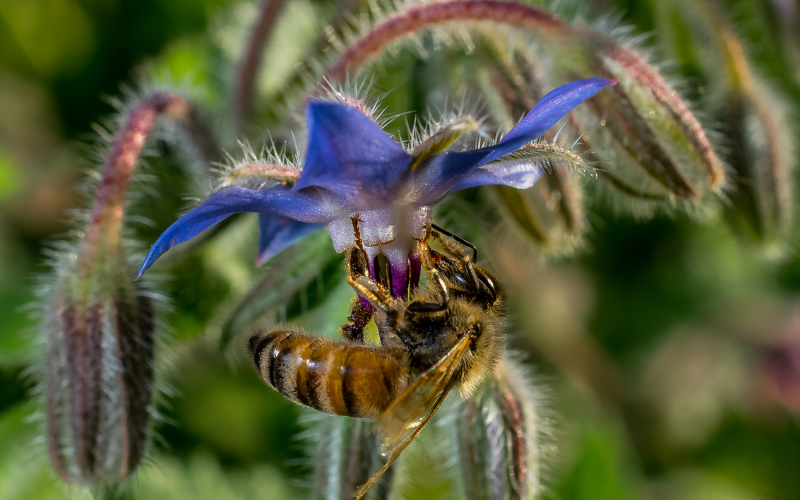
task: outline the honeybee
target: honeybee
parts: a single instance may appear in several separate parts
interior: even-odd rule
[[[413,290],[408,301],[392,297],[385,285],[369,277],[367,256],[363,249],[351,249],[347,256],[348,283],[370,304],[368,309],[358,298],[353,301],[347,324],[342,327],[344,343],[287,330],[256,333],[250,339],[250,354],[263,381],[292,401],[327,413],[362,418],[375,418],[374,428],[382,438],[381,452],[387,463],[354,493],[359,500],[417,436],[443,403],[450,390],[457,386],[463,398],[469,398],[484,379],[491,373],[503,349],[502,296],[497,281],[485,270],[474,264],[478,251],[466,242],[434,226],[432,237],[439,239],[446,253],[435,252],[424,240],[417,243],[428,281],[426,288]],[[373,316],[378,327],[380,346],[363,344],[363,329]],[[474,252],[471,258],[451,240],[469,245]]]

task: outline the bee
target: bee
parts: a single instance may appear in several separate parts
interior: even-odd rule
[[[369,278],[367,254],[360,248],[349,250],[347,257],[348,283],[370,304],[368,309],[358,298],[353,301],[348,323],[341,328],[346,341],[340,342],[287,330],[257,333],[250,338],[250,354],[263,381],[292,401],[327,413],[362,418],[375,418],[374,427],[382,438],[381,452],[387,462],[354,495],[360,499],[417,436],[441,406],[451,389],[458,388],[463,398],[470,398],[482,381],[492,373],[504,347],[502,293],[495,278],[474,263],[477,257],[476,247],[433,225],[431,236],[440,241],[445,253],[435,252],[425,240],[417,243],[427,277],[427,287],[413,290],[408,300],[392,297],[385,283]],[[363,344],[363,329],[373,317],[378,327],[380,346]],[[469,245],[474,252],[471,258],[453,242]]]

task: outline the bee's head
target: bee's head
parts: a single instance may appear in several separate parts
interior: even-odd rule
[[[464,257],[460,259],[454,259],[442,254],[433,252],[436,268],[444,279],[450,292],[455,295],[465,298],[485,309],[490,309],[497,303],[499,292],[496,279],[487,271],[473,263],[469,257]]]

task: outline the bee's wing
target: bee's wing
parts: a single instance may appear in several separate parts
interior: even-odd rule
[[[383,447],[390,448],[392,444],[400,440],[407,430],[412,427],[416,420],[425,412],[441,393],[449,389],[455,371],[468,350],[470,339],[470,335],[464,335],[462,339],[441,359],[433,366],[422,374],[395,399],[392,403],[376,420],[374,427],[379,434],[384,438]]]
[[[417,436],[443,403],[449,391],[454,373],[464,356],[468,351],[471,336],[465,335],[439,362],[421,375],[387,408],[375,422],[377,430],[384,438],[381,450],[387,461],[381,469],[359,488],[355,495],[357,500],[363,497],[369,489],[388,469],[401,453]],[[431,408],[421,421],[415,422],[429,406]]]
[[[365,495],[372,485],[374,485],[399,456],[404,449],[412,442],[439,408],[449,392],[445,391],[438,394],[434,401],[433,406],[427,415],[415,426],[407,428],[401,440],[393,442],[388,450],[384,451],[387,446],[387,442],[385,440],[382,446],[383,455],[386,456],[387,460],[383,467],[371,477],[365,484],[360,487],[355,494],[355,500],[359,500]]]

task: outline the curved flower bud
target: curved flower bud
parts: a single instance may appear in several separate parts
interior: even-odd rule
[[[153,304],[141,284],[134,282],[124,251],[122,236],[123,209],[128,185],[143,146],[159,115],[185,120],[193,113],[185,99],[177,95],[157,92],[143,97],[128,110],[122,126],[110,148],[95,195],[94,204],[86,231],[75,247],[59,256],[55,269],[53,286],[48,292],[44,326],[47,344],[45,379],[45,395],[48,446],[54,468],[65,481],[99,485],[122,480],[137,468],[146,450],[153,377],[154,320]]]
[[[549,61],[549,66],[537,84],[551,87],[581,76],[597,75],[621,81],[613,97],[594,100],[590,113],[576,115],[577,135],[588,130],[598,146],[602,143],[613,157],[602,165],[607,170],[602,176],[616,191],[630,196],[635,204],[661,205],[666,208],[680,204],[693,209],[699,200],[710,199],[724,187],[724,169],[701,125],[682,98],[642,56],[626,45],[600,32],[567,23],[550,13],[518,2],[491,0],[466,0],[458,2],[435,2],[402,9],[381,20],[349,43],[324,73],[327,81],[340,81],[402,39],[453,23],[489,22],[518,29],[527,36],[518,46],[536,46],[542,50],[539,59]],[[506,48],[512,51],[517,50],[511,42]]]
[[[461,152],[445,150],[452,137],[425,143],[419,151],[407,152],[364,112],[364,107],[352,103],[310,102],[307,111],[309,134],[305,165],[297,178],[287,175],[280,179],[264,174],[264,182],[256,189],[243,185],[226,185],[198,207],[190,211],[165,231],[152,247],[140,270],[140,276],[168,249],[195,236],[237,212],[256,212],[262,216],[261,254],[271,255],[312,230],[273,217],[287,218],[304,223],[327,225],[335,250],[342,252],[355,245],[363,245],[374,267],[378,254],[385,254],[390,266],[393,294],[403,297],[409,288],[409,261],[415,261],[416,241],[427,237],[430,226],[431,208],[450,192],[468,187],[490,184],[529,186],[539,177],[542,168],[537,163],[512,161],[490,165],[537,138],[576,106],[615,81],[604,79],[587,79],[565,85],[544,96],[519,124],[494,145]],[[447,132],[454,136],[459,134],[455,129]]]

